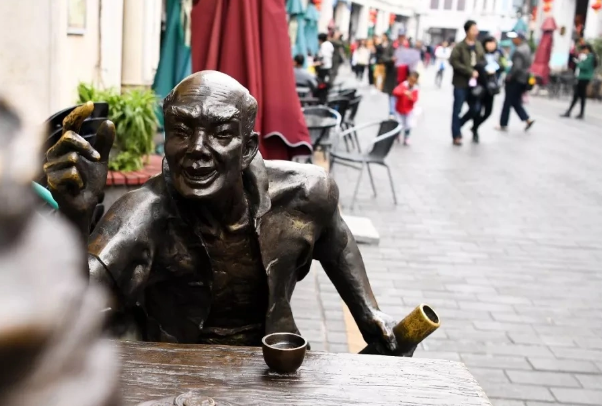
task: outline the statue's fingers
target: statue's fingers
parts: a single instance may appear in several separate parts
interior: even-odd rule
[[[46,162],[43,168],[46,173],[71,167],[77,165],[79,158],[79,154],[75,152],[70,152],[50,161]]]
[[[89,101],[75,108],[63,121],[63,134],[67,133],[69,130],[78,133],[84,120],[90,116],[94,109],[94,103],[91,101]]]
[[[69,131],[61,136],[61,137],[57,143],[47,151],[47,160],[49,161],[71,152],[76,152],[81,155],[92,161],[97,161],[100,159],[100,155],[92,146],[89,142],[79,135],[72,131]]]
[[[110,151],[114,142],[115,138],[115,127],[112,121],[106,120],[99,127],[96,135],[96,139],[94,147],[96,151],[100,154],[100,161],[104,162],[108,161]]]
[[[56,190],[62,190],[75,189],[80,190],[84,188],[84,183],[82,178],[79,172],[76,167],[73,166],[68,168],[47,173],[47,183],[50,188]]]

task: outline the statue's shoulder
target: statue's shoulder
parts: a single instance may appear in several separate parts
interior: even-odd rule
[[[265,161],[269,182],[269,194],[272,201],[272,206],[287,205],[293,208],[307,213],[319,215],[332,215],[338,204],[338,189],[334,181],[323,168],[315,165],[273,160],[274,161]]]
[[[110,210],[122,217],[129,217],[134,213],[144,212],[148,214],[152,214],[155,219],[161,213],[166,211],[169,203],[167,188],[164,177],[160,174],[151,178],[139,188],[128,192],[122,196],[111,206]]]

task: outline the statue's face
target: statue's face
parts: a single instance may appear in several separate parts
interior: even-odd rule
[[[204,199],[216,197],[233,185],[239,185],[243,169],[248,165],[255,154],[257,145],[255,134],[244,134],[242,121],[246,112],[242,111],[244,93],[225,85],[213,83],[196,83],[192,82],[189,86],[183,83],[179,85],[170,104],[165,110],[165,123],[166,133],[165,154],[176,190],[185,198]]]

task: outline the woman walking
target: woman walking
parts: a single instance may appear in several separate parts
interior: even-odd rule
[[[358,48],[354,51],[355,63],[355,73],[358,80],[362,81],[364,74],[365,68],[369,65],[371,52],[366,45],[366,40],[360,40]]]
[[[586,43],[581,48],[579,59],[574,61],[578,70],[577,77],[577,83],[574,88],[573,99],[569,108],[561,117],[570,117],[572,110],[579,99],[580,101],[580,114],[575,118],[579,119],[583,119],[587,95],[587,88],[594,75],[594,72],[597,66],[597,60],[592,47],[590,44]]]
[[[493,108],[495,95],[500,94],[500,87],[499,82],[501,74],[504,70],[503,57],[498,48],[496,39],[492,36],[485,38],[482,42],[485,53],[485,61],[475,66],[479,74],[477,81],[479,85],[483,88],[481,99],[479,104],[480,108],[476,115],[472,130],[474,143],[479,143],[479,138],[478,129],[491,115]]]

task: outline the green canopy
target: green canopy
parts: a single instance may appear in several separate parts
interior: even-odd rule
[[[166,25],[164,33],[162,37],[159,63],[152,88],[161,100],[182,80],[191,74],[190,21],[191,1],[171,0],[166,0]],[[163,117],[161,109],[158,107],[157,116],[162,127],[163,125]]]

